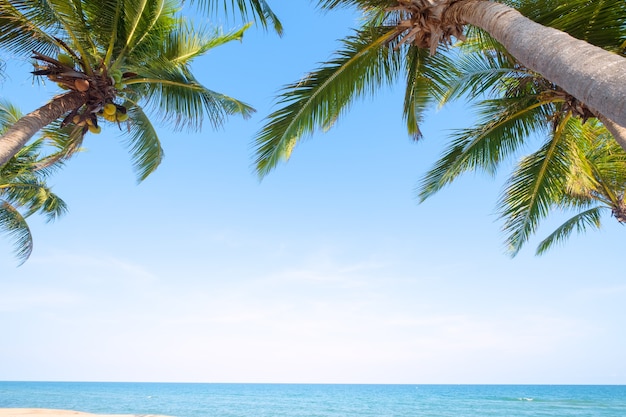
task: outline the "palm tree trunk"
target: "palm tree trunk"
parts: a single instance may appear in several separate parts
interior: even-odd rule
[[[618,124],[599,113],[595,113],[596,117],[600,120],[620,146],[626,151],[626,128],[622,126],[618,125]]]
[[[24,116],[9,128],[0,138],[0,167],[7,162],[41,129],[59,118],[68,112],[81,106],[85,101],[84,94],[76,92],[69,92],[56,97],[46,104],[38,109]]]
[[[626,59],[615,54],[572,37],[564,32],[538,24],[522,15],[511,7],[495,2],[483,0],[461,0],[452,4],[445,14],[445,19],[453,22],[466,23],[482,28],[497,40],[521,63],[560,87],[579,100],[621,126],[626,126]]]

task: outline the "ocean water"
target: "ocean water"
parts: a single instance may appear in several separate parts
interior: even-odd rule
[[[597,417],[626,417],[626,386],[502,385],[343,385],[307,384],[242,384],[130,383],[42,382],[0,382],[0,408],[50,408],[67,409],[95,413],[122,414],[160,414],[178,417],[328,417],[368,416],[375,417],[483,417],[491,416],[508,417],[567,417],[574,416]]]

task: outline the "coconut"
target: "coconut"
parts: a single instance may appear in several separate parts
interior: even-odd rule
[[[81,92],[84,92],[88,90],[90,85],[89,86],[89,81],[82,79],[77,79],[74,81],[75,89]]]
[[[105,114],[112,115],[113,115],[116,113],[117,109],[116,105],[112,103],[106,103],[104,106],[103,110]]]

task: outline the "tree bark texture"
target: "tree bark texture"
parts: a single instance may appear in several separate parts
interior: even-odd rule
[[[41,129],[59,118],[68,112],[81,106],[85,101],[84,93],[70,92],[53,98],[49,103],[24,116],[9,128],[0,138],[0,167],[6,163]]]
[[[518,11],[500,3],[483,0],[462,0],[452,4],[446,12],[445,18],[479,27],[486,31],[503,45],[519,62],[560,87],[579,100],[614,122],[618,125],[626,126],[626,58],[579,40],[561,31],[538,24],[522,15]]]

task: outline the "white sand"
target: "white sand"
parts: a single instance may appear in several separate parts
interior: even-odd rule
[[[82,412],[67,410],[41,409],[33,408],[0,408],[0,417],[165,417],[167,416],[149,415],[134,415],[136,414],[112,415],[94,414]]]

